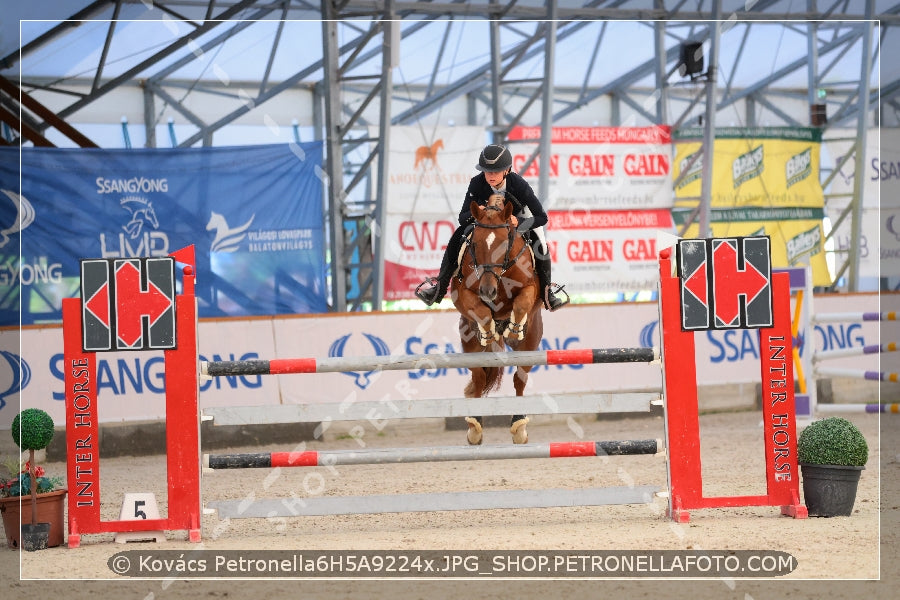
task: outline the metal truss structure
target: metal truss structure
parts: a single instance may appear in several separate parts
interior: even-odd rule
[[[753,126],[761,109],[775,125],[855,128],[855,151],[842,159],[856,161],[855,173],[862,173],[867,131],[873,126],[900,124],[900,72],[883,67],[881,80],[871,72],[881,47],[896,49],[900,19],[900,1],[805,0],[803,11],[782,0],[522,0],[518,1],[396,0],[94,0],[72,14],[43,15],[59,21],[0,59],[0,145],[54,145],[46,136],[51,128],[77,146],[96,145],[77,128],[80,113],[103,104],[116,89],[140,89],[147,147],[156,147],[158,103],[172,108],[193,126],[192,133],[178,142],[178,146],[212,145],[216,133],[257,112],[285,92],[303,88],[310,96],[308,121],[325,145],[333,311],[382,307],[384,239],[378,225],[384,222],[391,126],[424,123],[450,103],[466,102],[469,124],[486,124],[495,141],[503,141],[514,125],[541,125],[544,135],[535,157],[550,154],[550,125],[601,113],[609,117],[603,124],[668,124],[674,128],[703,121],[706,152],[710,149],[717,116],[730,109],[743,115],[743,125]],[[238,33],[264,24],[275,29],[269,38],[268,58],[237,86],[234,82],[179,78],[179,71],[214,54]],[[64,48],[85,22],[103,23],[105,37],[97,41],[98,57],[90,73],[53,77],[29,73],[28,58],[55,46]],[[745,43],[755,29],[775,24],[806,38],[806,51],[748,84],[737,86],[734,77],[753,58]],[[628,66],[606,81],[596,82],[606,35],[617,21],[639,21],[654,32],[652,58],[628,64],[626,47],[615,58]],[[126,19],[162,19],[187,25],[187,32],[124,60],[107,61],[120,22]],[[274,79],[273,70],[286,21],[313,20],[321,23],[321,46],[295,58],[292,74]],[[452,77],[444,81],[451,59],[450,32],[455,24],[475,20],[489,24],[482,60],[453,65]],[[415,85],[395,83],[400,40],[425,40],[431,51],[431,75]],[[683,86],[681,49],[687,41],[704,43],[708,49],[706,69]],[[555,58],[560,46],[592,27],[594,45],[581,48],[581,58],[566,66],[566,81],[562,82]],[[719,44],[723,32],[738,27],[743,33],[730,65],[719,64]],[[861,177],[856,177],[855,195],[841,219],[850,218],[856,249],[861,225]],[[837,83],[828,76],[837,63],[853,52],[860,56],[855,78]],[[843,258],[837,277],[847,276],[849,290],[856,290],[859,255],[851,250]],[[704,160],[704,197],[695,216],[703,233],[708,228],[709,160]],[[206,109],[196,95],[219,98],[227,108]],[[540,174],[538,196],[547,196],[548,176]],[[785,86],[784,80],[803,74],[803,85]],[[348,294],[352,276],[357,292]],[[838,164],[823,184],[837,173]]]

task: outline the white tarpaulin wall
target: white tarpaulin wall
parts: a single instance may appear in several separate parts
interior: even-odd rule
[[[862,223],[859,247],[859,271],[861,284],[865,290],[879,290],[878,277],[900,278],[900,129],[894,128],[868,130],[863,174]],[[825,207],[827,215],[834,224],[851,201],[855,183],[855,161],[852,156],[842,167],[833,179],[827,194],[842,196],[827,199]],[[847,153],[851,151],[856,129],[828,130],[828,137],[824,141],[834,165]],[[845,252],[851,249],[851,218],[849,214],[832,234],[836,250]],[[836,261],[839,267],[847,257],[843,252]],[[827,140],[836,137],[836,142]]]

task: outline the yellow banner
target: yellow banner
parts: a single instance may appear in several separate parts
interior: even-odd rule
[[[821,131],[816,128],[785,128],[717,128],[713,152],[710,226],[714,237],[765,235],[771,236],[773,267],[780,268],[810,264],[815,286],[829,286],[831,281],[825,258],[822,222],[824,215],[824,196],[819,177]],[[676,198],[674,216],[677,225],[698,204],[702,191],[702,129],[681,129],[674,133],[675,153],[672,168]],[[681,235],[686,238],[697,237],[698,227],[696,221]]]
[[[714,143],[711,206],[727,208],[746,206],[773,207],[824,207],[824,196],[819,179],[821,132],[814,128],[764,128],[760,129],[718,129]],[[702,190],[702,131],[698,129],[679,130],[674,137],[676,153],[672,168],[675,185],[676,198],[699,198]]]
[[[797,267],[811,265],[814,286],[828,286],[832,283],[823,248],[824,233],[821,220],[798,220],[790,221],[762,222],[758,221],[732,222],[711,222],[712,237],[740,237],[764,235],[770,236],[771,244],[771,260],[774,268]],[[682,237],[695,238],[698,234],[698,224],[690,226]]]

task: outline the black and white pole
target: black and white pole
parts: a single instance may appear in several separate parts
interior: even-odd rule
[[[282,452],[219,455],[203,455],[203,467],[211,469],[230,469],[380,464],[482,460],[503,460],[508,459],[596,457],[622,455],[657,454],[662,448],[662,440],[649,439],[643,440],[562,442],[545,444],[429,447],[409,448],[388,448],[356,450]]]

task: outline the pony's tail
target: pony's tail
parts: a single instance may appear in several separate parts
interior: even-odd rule
[[[486,370],[486,377],[484,395],[485,395],[500,388],[504,371],[504,368],[500,367],[491,367]]]
[[[499,389],[502,379],[504,369],[501,367],[490,367],[484,368],[485,376],[485,382],[483,388],[479,390],[474,389],[473,382],[470,380],[464,391],[465,397],[483,397],[495,390]]]

